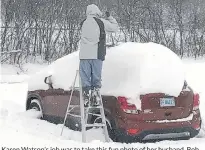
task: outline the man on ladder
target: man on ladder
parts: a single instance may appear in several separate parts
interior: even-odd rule
[[[105,116],[102,100],[100,93],[101,83],[101,78],[102,64],[105,59],[106,51],[106,35],[105,31],[108,32],[116,32],[118,29],[118,25],[115,19],[111,16],[110,16],[109,12],[106,12],[106,19],[99,19],[103,15],[99,9],[96,5],[93,4],[88,6],[86,11],[87,17],[81,24],[82,31],[80,47],[80,52],[79,56],[80,60],[79,72],[80,78],[79,82],[80,90],[80,102],[81,116],[72,114],[72,109],[74,108],[71,104],[72,97],[75,86],[76,80],[78,73],[77,69],[76,74],[74,81],[73,86],[67,108],[61,133],[62,136],[64,126],[68,115],[81,118],[82,141],[86,143],[86,127],[103,127],[103,132],[105,136],[105,141],[108,142],[109,138]],[[92,123],[88,122],[88,116],[90,113],[95,116],[101,117],[101,123]],[[94,108],[100,110],[100,114],[96,114],[89,111]]]
[[[104,32],[116,32],[118,29],[118,24],[116,20],[111,16],[109,12],[106,12],[106,18],[102,20],[102,13],[96,5],[92,4],[87,6],[87,8],[86,12],[87,18],[81,23],[81,27],[82,31],[81,34],[80,51],[79,55],[80,61],[79,71],[81,79],[83,98],[85,107],[88,107],[89,105],[94,106],[98,106],[99,104],[99,97],[101,85],[101,78],[102,66],[104,59],[105,61],[106,49],[106,33]]]

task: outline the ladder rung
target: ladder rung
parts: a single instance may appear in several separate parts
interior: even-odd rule
[[[100,114],[92,113],[88,113],[88,114],[100,117],[101,116],[103,115]]]
[[[69,110],[67,110],[69,114],[74,108],[80,107],[77,105],[69,105],[72,106]]]
[[[86,127],[102,127],[107,126],[105,124],[101,123],[95,123],[93,124],[86,124]]]
[[[74,117],[82,117],[79,115],[77,115],[69,113],[67,114]]]
[[[94,107],[89,107],[85,109],[97,109],[95,108],[99,109],[104,107],[102,106],[98,106]]]
[[[95,109],[98,108],[96,109],[101,108],[105,108],[102,106],[97,106],[95,107],[89,107],[85,108],[86,110],[89,109]],[[80,105],[70,105],[69,107],[73,108],[78,107],[80,107]]]
[[[81,117],[81,115],[76,115],[69,112],[67,114],[71,116],[77,117]],[[88,114],[100,117],[101,116],[103,115],[92,113],[89,112]]]
[[[70,109],[72,109],[80,107],[80,105],[69,105]]]
[[[79,87],[73,87],[75,88],[71,87],[70,86],[71,91],[72,89],[79,90],[81,88]]]

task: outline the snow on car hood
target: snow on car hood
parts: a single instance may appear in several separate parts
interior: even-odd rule
[[[129,102],[134,104],[140,107],[139,95],[143,94],[152,93],[163,93],[174,96],[178,96],[182,89],[184,83],[185,77],[185,73],[183,64],[180,58],[173,52],[169,49],[161,45],[154,43],[137,43],[130,42],[126,43],[123,43],[118,46],[107,49],[106,59],[103,63],[102,78],[102,87],[101,94],[120,96],[125,96],[129,98]],[[63,57],[57,60],[50,65],[45,69],[37,73],[30,78],[29,83],[29,90],[48,89],[48,87],[43,81],[46,76],[52,75],[52,79],[54,88],[62,88],[66,90],[70,89],[73,83],[76,71],[79,65],[79,51],[73,53]],[[76,86],[80,86],[78,84],[79,79],[77,78]]]

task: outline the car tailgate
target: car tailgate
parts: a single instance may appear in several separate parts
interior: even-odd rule
[[[170,96],[160,93],[149,94],[143,95],[141,97],[141,108],[142,110],[140,114],[144,116],[140,118],[143,120],[151,120],[149,121],[156,120],[172,120],[184,118],[188,117],[191,113],[192,112],[193,98],[193,92],[189,91],[182,91],[178,97],[174,97]],[[160,102],[163,98],[173,98],[174,102],[175,102],[174,106],[159,106],[161,105]]]

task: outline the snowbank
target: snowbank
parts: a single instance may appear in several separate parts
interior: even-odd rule
[[[139,105],[139,101],[136,100],[140,94],[153,93],[157,93],[159,92],[168,94],[174,96],[178,96],[182,89],[185,77],[182,61],[177,55],[167,48],[161,45],[153,43],[133,43],[132,42],[120,44],[119,46],[113,47],[107,50],[106,62],[104,61],[102,76],[102,94],[111,95],[117,95],[126,96],[130,98],[130,102]],[[62,88],[68,90],[72,85],[77,68],[78,70],[79,60],[78,55],[79,51],[78,51],[59,59],[40,72],[39,72],[32,76],[29,82],[29,90],[43,89],[47,89],[48,87],[43,81],[46,76],[52,75],[52,79],[55,88]],[[75,85],[78,86],[78,81]]]
[[[17,65],[5,64],[1,64],[0,67],[0,83],[18,83],[26,81],[28,79],[29,75],[31,75],[35,73],[40,70],[41,70],[46,66],[48,65],[44,63],[45,64],[36,64],[26,63],[21,66],[21,68]]]

